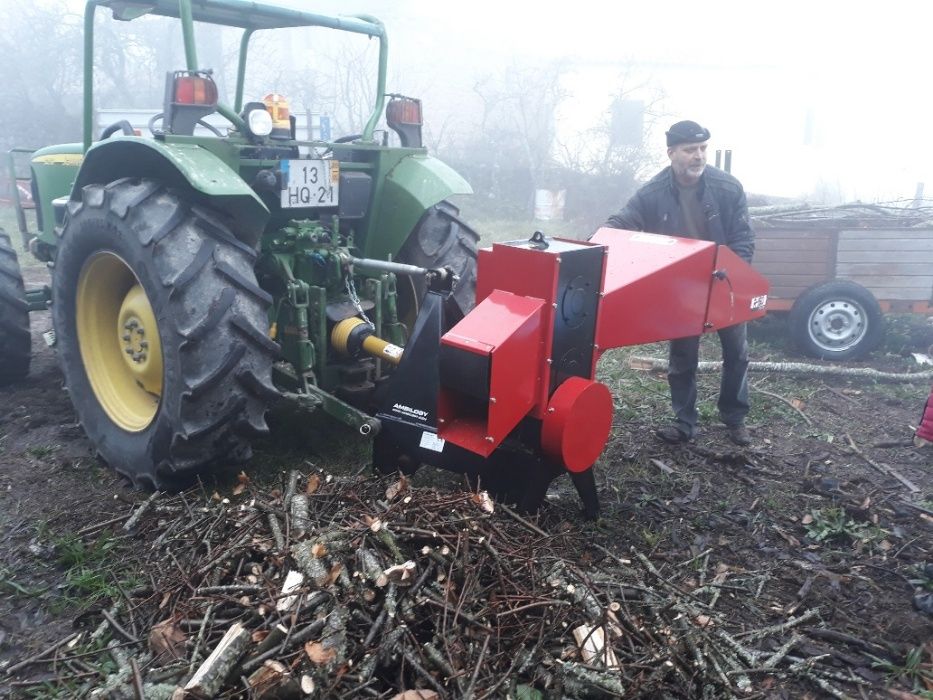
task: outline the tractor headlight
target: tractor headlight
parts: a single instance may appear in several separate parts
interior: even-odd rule
[[[247,117],[247,124],[251,133],[256,136],[263,137],[267,136],[272,132],[273,126],[272,116],[262,105],[249,111]]]

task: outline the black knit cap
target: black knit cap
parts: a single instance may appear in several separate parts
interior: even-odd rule
[[[667,143],[668,148],[684,143],[697,143],[707,141],[710,137],[710,131],[693,121],[686,120],[674,123],[666,133]]]

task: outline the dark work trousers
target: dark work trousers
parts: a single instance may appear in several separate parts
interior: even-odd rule
[[[723,365],[718,406],[721,420],[728,426],[742,425],[749,411],[747,374],[748,360],[747,325],[743,323],[718,331],[722,349]],[[697,393],[696,373],[697,369],[700,337],[690,337],[670,341],[668,382],[670,387],[672,406],[678,428],[691,438],[695,435],[698,418],[696,407]]]

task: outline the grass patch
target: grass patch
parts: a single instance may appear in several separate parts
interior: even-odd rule
[[[53,540],[56,563],[65,570],[63,583],[59,586],[63,597],[52,606],[64,609],[71,606],[84,608],[101,600],[108,600],[119,596],[121,587],[134,587],[138,582],[125,574],[125,560],[119,556],[118,540],[111,535],[105,535],[91,542],[87,542],[71,533]]]
[[[930,689],[933,685],[933,652],[929,652],[930,658],[924,661],[924,650],[921,646],[910,649],[901,663],[897,663],[876,657],[872,657],[875,661],[872,666],[885,672],[888,677],[889,681],[899,681],[909,686],[915,693],[919,693],[918,697],[928,700],[933,700],[933,693]]]
[[[926,317],[916,314],[887,314],[885,318],[886,328],[885,338],[881,348],[884,352],[897,355],[907,354],[914,352],[933,353],[933,317]]]
[[[839,507],[827,507],[811,511],[804,525],[808,536],[816,542],[824,542],[846,540],[869,545],[879,542],[884,539],[885,531],[877,526],[866,523],[860,523],[850,518],[844,509]]]
[[[26,452],[30,455],[38,459],[43,459],[53,454],[59,446],[56,445],[46,445],[42,446],[32,446],[27,448]]]

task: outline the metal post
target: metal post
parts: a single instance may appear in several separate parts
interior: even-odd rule
[[[190,0],[179,0],[179,15],[182,25],[187,68],[191,73],[199,69],[194,32],[192,10]]]
[[[724,169],[726,173],[731,173],[731,169],[732,153],[731,149],[725,150]]]
[[[388,41],[383,22],[369,15],[361,14],[354,17],[365,22],[369,22],[377,28],[377,32],[373,32],[369,36],[378,36],[380,44],[379,49],[379,61],[376,91],[376,101],[373,111],[364,128],[362,138],[363,142],[371,142],[373,138],[373,133],[383,111],[385,96],[386,84]]]
[[[253,33],[254,29],[246,29],[241,37],[239,61],[238,62],[237,79],[234,106],[234,110],[237,114],[242,110],[247,57],[249,42]]]
[[[717,168],[721,168],[721,161],[722,151],[718,149],[715,152],[715,167]]]
[[[90,148],[92,142],[93,118],[93,98],[94,18],[97,2],[91,1],[85,6],[84,25],[84,74],[83,145],[84,153]]]

